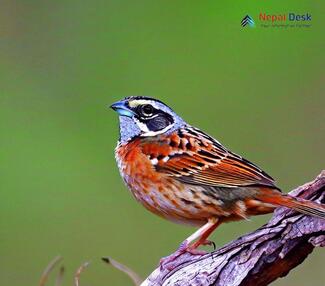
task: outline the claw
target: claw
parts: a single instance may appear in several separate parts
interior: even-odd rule
[[[216,245],[213,241],[207,240],[206,240],[202,242],[201,241],[201,245],[208,246],[212,246],[214,251],[215,249],[216,251]]]
[[[185,251],[193,255],[204,255],[208,253],[207,251],[201,250],[194,248],[190,247]]]

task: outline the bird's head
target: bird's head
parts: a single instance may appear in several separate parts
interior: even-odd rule
[[[133,97],[128,97],[113,104],[110,107],[119,114],[120,128],[120,142],[125,142],[137,136],[145,137],[154,136],[165,133],[169,133],[187,124],[169,107],[160,101],[152,98],[140,96],[131,96]]]

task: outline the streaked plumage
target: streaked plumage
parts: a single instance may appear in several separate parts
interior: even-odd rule
[[[170,108],[160,101],[145,97],[129,97],[112,105],[112,108],[120,114],[120,138],[116,151],[116,157],[121,175],[128,187],[139,202],[152,212],[171,221],[200,226],[205,225],[184,242],[181,251],[192,251],[201,244],[205,243],[207,237],[220,223],[233,220],[245,219],[250,216],[272,212],[275,207],[280,205],[289,207],[304,213],[325,217],[325,206],[306,201],[300,202],[283,194],[275,185],[274,180],[259,167],[240,156],[228,150],[218,141],[200,130],[189,125]],[[197,243],[189,244],[197,239]]]

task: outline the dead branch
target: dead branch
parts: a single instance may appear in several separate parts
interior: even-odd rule
[[[136,286],[140,285],[143,280],[143,279],[139,278],[141,277],[131,269],[126,266],[123,264],[109,257],[103,257],[102,260],[106,263],[112,265],[113,267],[127,275],[132,281],[135,286]]]
[[[77,270],[74,276],[74,284],[75,286],[79,286],[80,284],[80,278],[81,274],[85,271],[85,269],[89,266],[90,262],[86,262],[82,264]]]
[[[62,261],[62,257],[61,256],[57,256],[49,263],[43,272],[40,279],[39,286],[45,286],[47,281],[50,274],[57,265]]]

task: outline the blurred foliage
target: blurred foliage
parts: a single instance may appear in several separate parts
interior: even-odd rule
[[[36,285],[43,269],[56,254],[63,255],[67,271],[65,285],[72,285],[73,272],[87,259],[93,262],[81,278],[84,285],[131,285],[126,277],[103,264],[99,258],[108,255],[119,260],[145,276],[157,265],[159,258],[172,252],[193,229],[165,221],[149,213],[136,203],[121,181],[115,164],[114,151],[118,135],[116,114],[107,109],[107,104],[129,95],[146,95],[156,97],[171,105],[183,118],[214,136],[230,148],[256,163],[276,178],[280,187],[286,191],[311,179],[324,168],[325,117],[324,108],[324,2],[318,1],[208,1],[200,3],[192,1],[77,1],[3,0],[0,12],[0,82],[0,161],[0,285]],[[281,13],[290,12],[312,13],[312,27],[297,29],[264,29],[258,26],[254,29],[240,27],[241,18],[249,13],[256,20],[258,12]],[[321,285],[323,281],[322,267],[325,256],[318,250],[301,266],[273,285]],[[221,226],[212,238],[220,245],[264,223],[269,217],[252,218],[252,222],[240,222]]]

